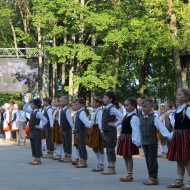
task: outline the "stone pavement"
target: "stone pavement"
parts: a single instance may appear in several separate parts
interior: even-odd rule
[[[104,176],[99,173],[94,173],[90,171],[95,165],[95,157],[91,149],[88,149],[88,154],[89,158],[88,163],[88,168],[80,169],[76,168],[70,164],[66,163],[60,163],[56,161],[49,159],[42,159],[43,164],[39,166],[32,166],[27,163],[32,160],[31,153],[29,146],[29,141],[25,147],[20,147],[3,143],[0,142],[0,190],[69,190],[136,190],[162,190],[167,189],[166,186],[172,182],[173,182],[176,177],[176,162],[170,162],[166,159],[158,158],[159,164],[159,176],[160,184],[156,186],[146,186],[142,184],[143,180],[147,179],[147,172],[144,158],[134,157],[134,181],[129,183],[124,183],[119,181],[119,178],[126,175],[126,171],[123,159],[118,156],[117,159],[116,168],[117,174],[109,176]],[[187,175],[185,181],[187,184]]]

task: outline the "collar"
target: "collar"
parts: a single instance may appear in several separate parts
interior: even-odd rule
[[[105,106],[106,109],[112,106],[114,104],[111,103]]]
[[[68,107],[66,106],[62,108],[63,111]]]
[[[51,107],[49,104],[45,109],[47,110],[47,109]]]
[[[179,106],[178,107],[177,109],[184,109],[187,105],[187,103],[185,103]]]
[[[136,114],[135,110],[131,112],[129,112],[128,111],[127,116],[130,116],[135,113]]]
[[[77,112],[81,112],[79,111],[84,110],[84,107],[83,107],[78,110],[77,111]]]

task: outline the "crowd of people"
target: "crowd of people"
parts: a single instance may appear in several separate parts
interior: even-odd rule
[[[22,103],[16,104],[14,102],[6,103],[1,111],[1,127],[5,134],[5,142],[12,143],[24,147],[27,136],[30,139],[31,149],[34,160],[28,164],[35,165],[39,165],[42,163],[41,158],[53,159],[63,163],[71,163],[77,168],[87,168],[88,155],[86,145],[93,149],[97,161],[96,166],[91,170],[94,172],[99,172],[104,175],[112,175],[116,174],[115,164],[116,162],[116,155],[122,156],[126,167],[127,175],[119,180],[123,182],[133,182],[133,155],[139,155],[139,148],[143,151],[147,167],[149,178],[142,183],[146,185],[156,185],[159,183],[158,178],[158,140],[161,144],[161,157],[168,160],[177,162],[177,177],[174,183],[168,185],[168,188],[175,188],[190,189],[190,108],[189,104],[190,98],[190,90],[182,88],[177,91],[176,100],[176,109],[172,101],[167,101],[159,105],[159,110],[155,110],[155,105],[153,100],[149,98],[127,98],[124,103],[119,102],[119,110],[114,105],[117,96],[111,91],[106,92],[103,97],[94,97],[92,104],[88,114],[86,112],[84,98],[78,98],[70,103],[68,96],[63,96],[54,100],[46,96],[42,101],[39,99],[34,99],[24,105]],[[183,182],[185,173],[186,168],[189,178],[189,183],[185,186]],[[43,145],[43,139],[45,139],[47,152],[46,155],[42,155]],[[75,159],[72,158],[72,143],[75,147]],[[104,162],[105,155],[104,150],[106,150],[107,164],[107,168],[104,167],[105,161]]]

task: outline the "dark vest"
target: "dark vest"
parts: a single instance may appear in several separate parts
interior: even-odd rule
[[[71,127],[68,121],[66,116],[66,112],[68,109],[67,107],[65,110],[61,110],[60,117],[60,126],[62,130],[66,130],[71,129]]]
[[[35,129],[35,125],[39,125],[40,123],[40,119],[37,119],[36,116],[39,111],[40,110],[36,110],[35,112],[30,115],[30,121],[29,119],[30,129],[31,131]]]
[[[121,134],[132,134],[132,128],[130,122],[133,116],[136,115],[135,113],[131,115],[127,117],[128,116],[124,117],[124,118],[122,122],[122,127]]]
[[[48,109],[44,109],[44,114],[42,114],[46,117],[47,121],[47,125],[46,123],[45,127],[50,127],[50,120],[48,114],[48,110],[53,108],[49,107]]]
[[[157,135],[157,130],[154,124],[154,118],[157,117],[153,114],[155,113],[152,113],[148,115],[148,118],[144,118],[144,116],[141,116],[140,119],[140,129],[141,133],[142,145],[158,144],[157,143],[157,138],[156,133]]]
[[[114,115],[110,115],[110,112],[111,108],[115,107],[113,105],[108,108],[104,110],[103,109],[102,120],[102,128],[103,132],[109,132],[116,131],[116,129],[117,128],[113,127],[108,126],[108,122],[115,122],[116,116]]]
[[[75,120],[75,129],[77,133],[80,132],[85,132],[86,134],[86,128],[84,124],[80,119],[79,117],[81,112],[85,110],[83,109],[81,110],[80,111],[76,113]]]
[[[187,116],[187,115],[182,112],[186,112],[186,111],[189,106],[189,104],[187,107],[183,109],[180,113],[175,113],[175,124],[174,128],[175,130],[179,130],[190,129],[190,120]]]

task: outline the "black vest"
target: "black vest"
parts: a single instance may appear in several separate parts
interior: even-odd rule
[[[36,110],[35,112],[30,115],[30,121],[29,119],[30,129],[31,131],[35,129],[35,125],[39,125],[40,123],[40,119],[36,118],[36,116],[39,111],[40,110]]]
[[[53,108],[49,107],[48,109],[44,109],[44,114],[42,114],[46,117],[47,121],[47,125],[46,123],[45,127],[50,127],[50,120],[48,114],[48,110]]]
[[[108,126],[108,122],[115,122],[116,116],[114,115],[110,115],[110,112],[111,108],[115,107],[113,105],[108,108],[104,110],[103,109],[102,120],[102,128],[103,132],[109,132],[116,131],[116,128],[114,127]]]
[[[85,110],[83,109],[81,110],[80,111],[76,113],[75,120],[75,129],[77,133],[80,132],[85,132],[86,134],[86,128],[84,124],[80,119],[79,117],[81,112]]]
[[[127,117],[128,116],[124,117],[124,118],[122,122],[122,127],[121,134],[132,134],[132,128],[130,122],[133,116],[137,114],[134,113],[133,114]]]
[[[175,113],[175,124],[174,128],[175,130],[179,130],[190,129],[190,120],[185,113],[187,109],[189,106],[189,104],[187,107],[183,109],[180,113]]]
[[[72,129],[71,128],[71,127],[68,121],[66,116],[66,112],[68,109],[67,107],[65,110],[61,110],[60,117],[60,126],[62,130]]]
[[[157,143],[157,129],[154,124],[154,118],[157,117],[153,114],[155,113],[152,113],[148,115],[148,118],[144,118],[144,116],[141,116],[140,119],[140,128],[142,141],[142,145],[158,144]]]

